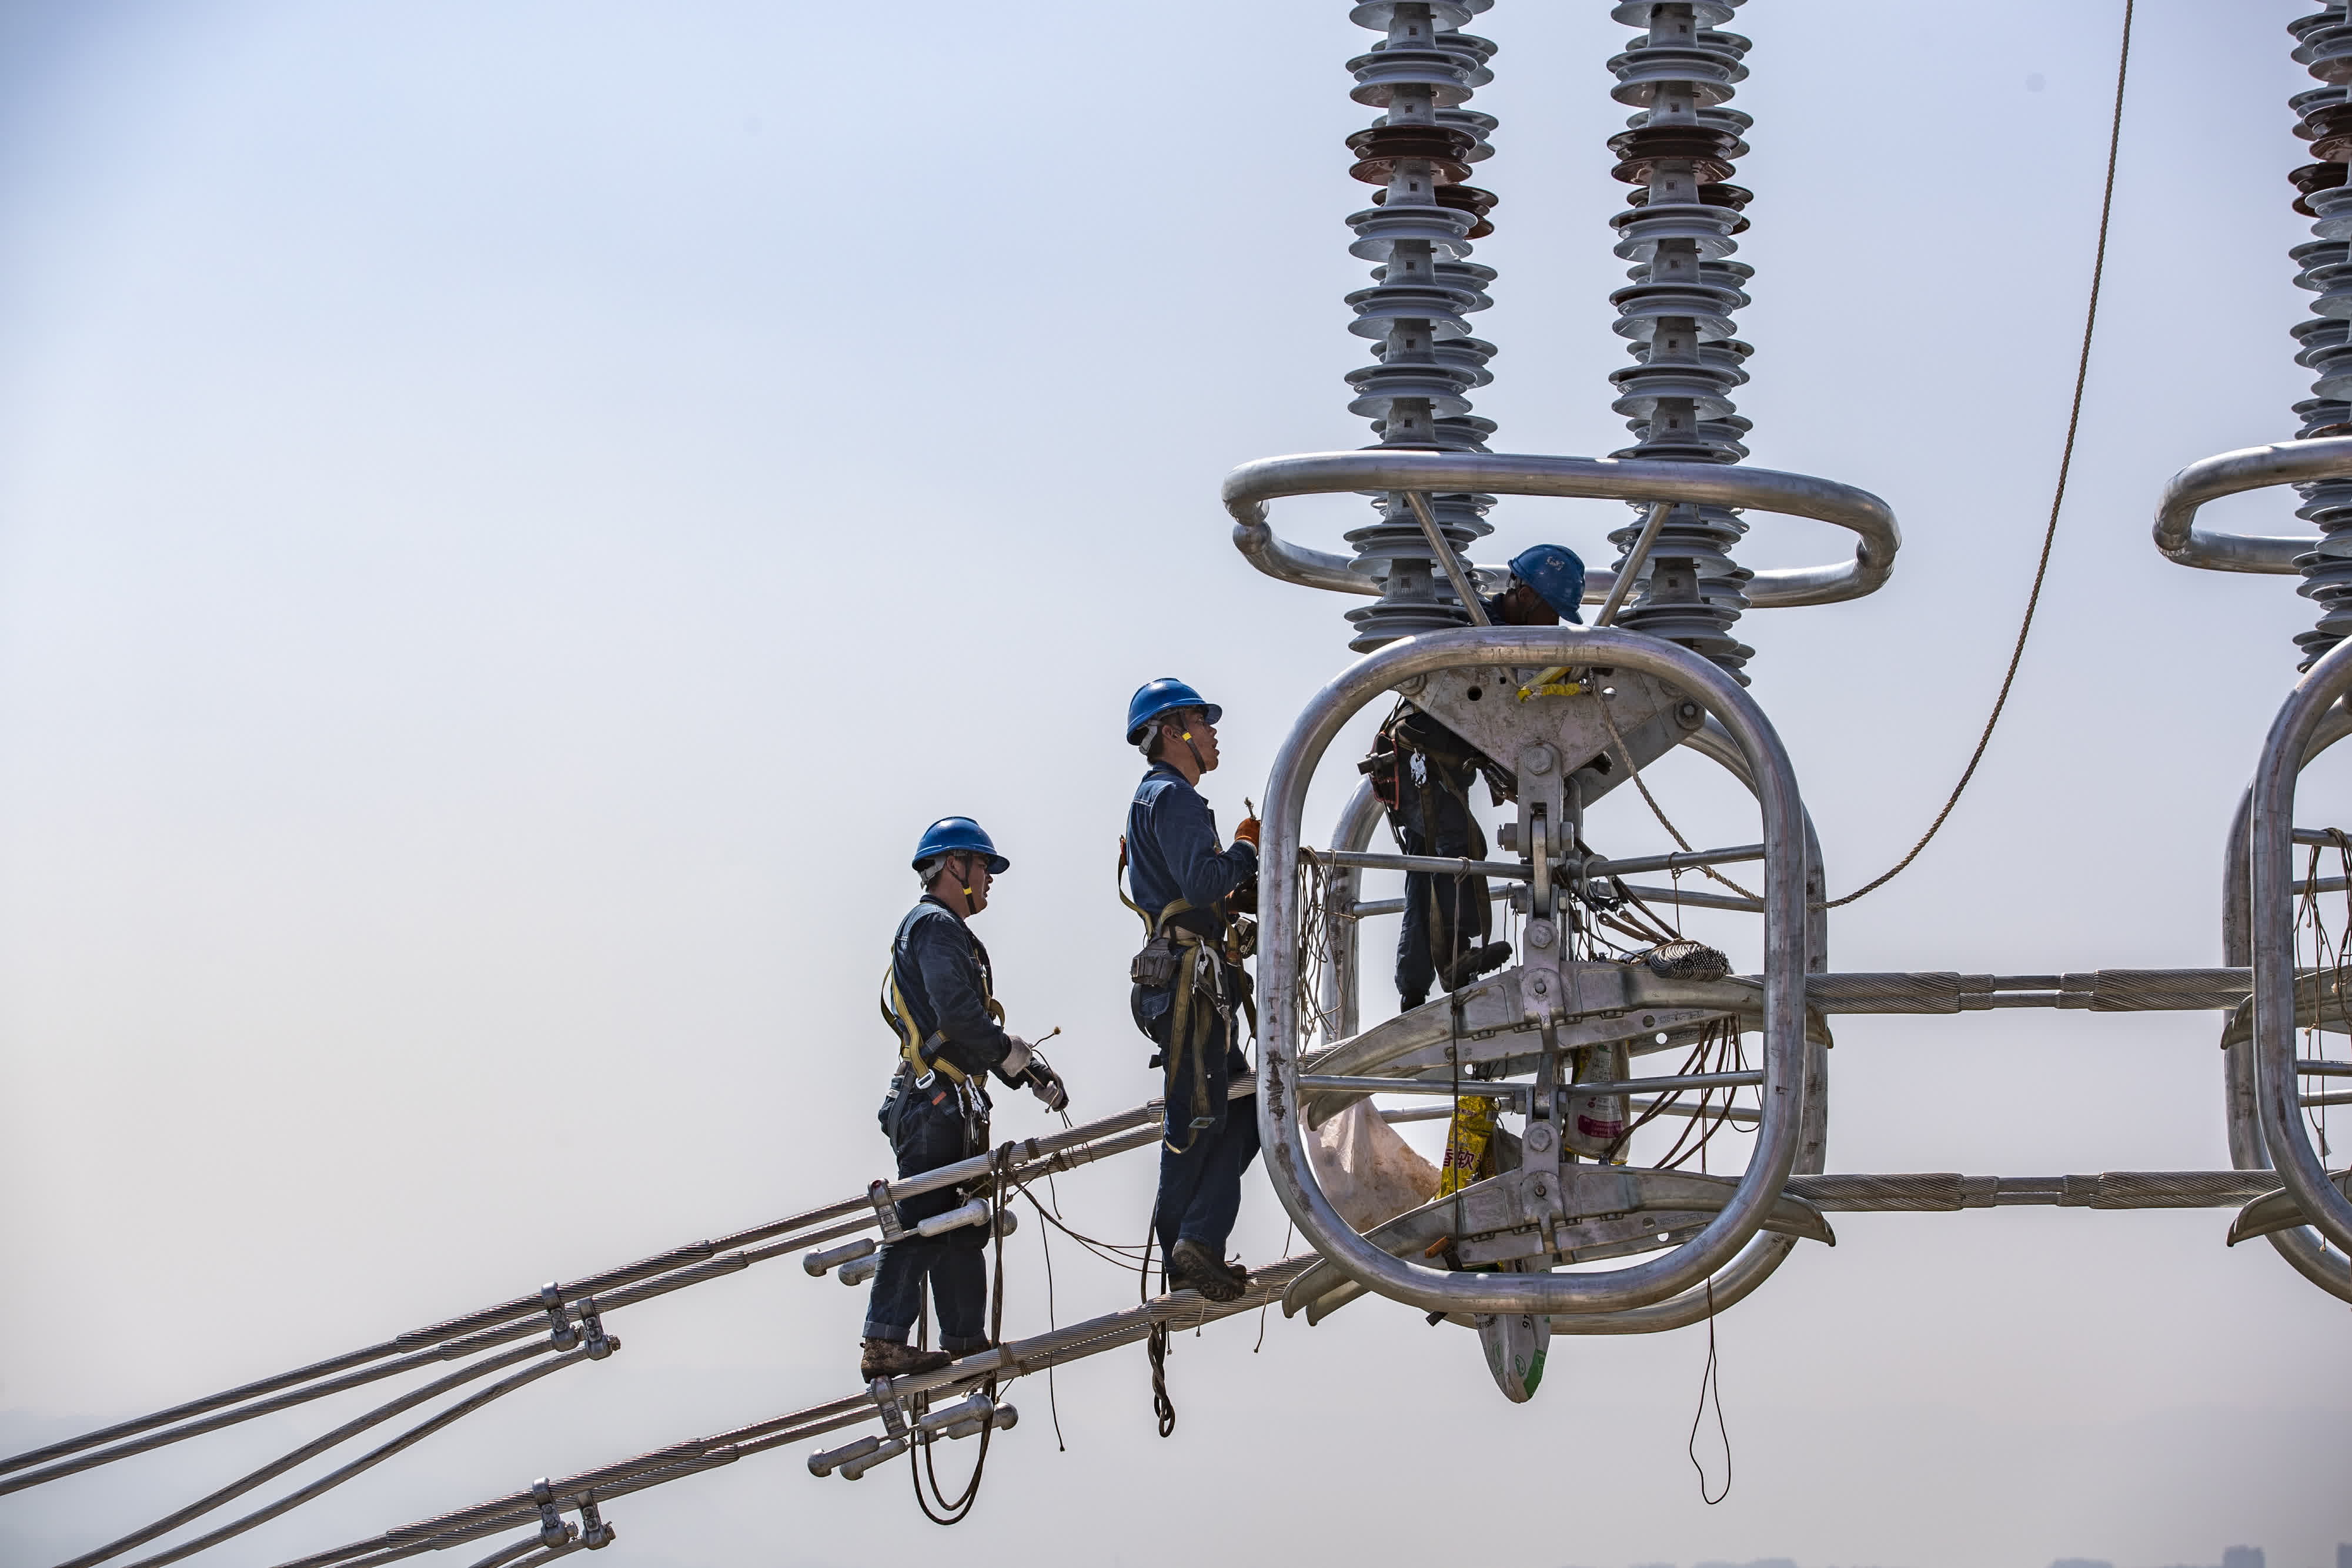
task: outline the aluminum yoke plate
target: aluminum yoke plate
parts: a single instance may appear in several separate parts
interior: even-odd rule
[[[1647,767],[1704,724],[1704,712],[1680,691],[1649,675],[1624,670],[1611,671],[1601,683],[1616,695],[1533,696],[1522,703],[1516,694],[1542,671],[1538,667],[1496,666],[1441,671],[1397,688],[1405,700],[1507,768],[1528,745],[1549,745],[1570,762],[1587,802],[1596,800],[1630,776],[1610,753],[1615,745],[1608,726],[1612,718],[1638,767]]]

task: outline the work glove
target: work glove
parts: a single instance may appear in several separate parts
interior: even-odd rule
[[[1259,818],[1253,815],[1245,818],[1234,828],[1232,838],[1236,842],[1246,842],[1255,849],[1259,847],[1261,826]]]
[[[1066,1088],[1059,1076],[1041,1057],[1033,1056],[1028,1064],[1026,1076],[1028,1085],[1034,1095],[1050,1111],[1060,1113],[1067,1104]]]
[[[1017,1086],[1023,1082],[1025,1072],[1032,1060],[1033,1047],[1021,1036],[1007,1034],[1008,1048],[1005,1057],[997,1064],[996,1071],[1007,1084]]]

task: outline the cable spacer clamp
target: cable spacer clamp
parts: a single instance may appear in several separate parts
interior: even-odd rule
[[[878,1177],[868,1185],[867,1197],[877,1213],[885,1244],[900,1239],[906,1233],[899,1222],[895,1205],[889,1197],[889,1182]]]
[[[539,1540],[543,1546],[552,1547],[569,1544],[574,1533],[574,1527],[562,1521],[550,1479],[542,1476],[531,1483],[530,1495],[539,1511],[541,1522]]]
[[[582,1532],[581,1543],[587,1550],[598,1550],[609,1544],[616,1538],[617,1532],[614,1527],[602,1520],[598,1505],[593,1495],[583,1500],[580,1510]]]
[[[551,1342],[558,1351],[569,1350],[580,1342],[580,1335],[567,1313],[562,1290],[558,1281],[550,1281],[543,1285],[541,1293],[541,1305],[551,1322]]]
[[[619,1337],[607,1335],[601,1320],[601,1313],[592,1295],[582,1298],[577,1307],[581,1325],[584,1333],[584,1353],[590,1360],[602,1360],[621,1347]]]

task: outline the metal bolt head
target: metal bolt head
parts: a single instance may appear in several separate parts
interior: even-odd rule
[[[1538,774],[1544,774],[1550,771],[1554,764],[1552,749],[1544,746],[1537,746],[1529,748],[1525,755],[1525,765],[1531,771]]]
[[[1556,939],[1556,929],[1549,920],[1538,919],[1528,923],[1526,931],[1526,939],[1528,946],[1538,949],[1549,949]],[[1540,977],[1538,988],[1541,988]]]
[[[1677,720],[1686,727],[1697,727],[1703,723],[1704,712],[1699,705],[1691,701],[1684,701],[1675,710]]]

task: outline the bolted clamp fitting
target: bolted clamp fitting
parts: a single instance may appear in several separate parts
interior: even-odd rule
[[[584,1332],[584,1353],[590,1360],[602,1360],[621,1347],[621,1343],[617,1336],[607,1335],[602,1322],[600,1311],[592,1296],[582,1298],[577,1309],[582,1328]]]
[[[580,1343],[580,1334],[567,1313],[562,1290],[558,1281],[550,1281],[543,1285],[541,1293],[541,1304],[551,1324],[551,1340],[558,1351],[568,1351]]]
[[[900,1239],[905,1232],[899,1222],[895,1205],[889,1197],[889,1183],[884,1179],[878,1178],[869,1184],[867,1192],[868,1202],[874,1207],[878,1218],[883,1240],[886,1244]]]
[[[612,1542],[616,1537],[616,1529],[603,1521],[596,1500],[592,1496],[583,1500],[581,1507],[581,1543],[587,1550],[599,1550]]]
[[[543,1546],[555,1547],[569,1544],[576,1530],[562,1520],[549,1478],[541,1477],[531,1482],[530,1494],[539,1510],[541,1525],[538,1538]]]

